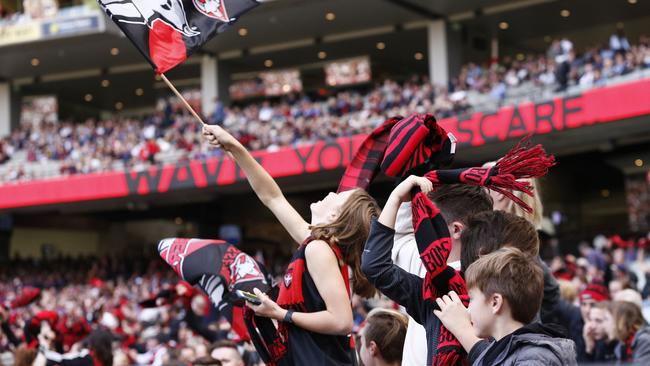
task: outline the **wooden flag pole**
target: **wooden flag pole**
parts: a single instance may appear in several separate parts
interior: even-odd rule
[[[207,125],[198,114],[191,106],[186,100],[174,86],[167,78],[163,73],[159,74],[162,79],[167,85],[176,95],[182,102],[186,108],[203,126]]]

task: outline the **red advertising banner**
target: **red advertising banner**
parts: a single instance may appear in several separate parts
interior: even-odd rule
[[[515,106],[504,107],[493,113],[476,113],[467,119],[451,118],[441,121],[441,125],[456,136],[461,144],[472,146],[480,146],[488,143],[502,141],[512,138],[517,138],[530,133],[537,134],[543,134],[588,126],[600,123],[606,123],[649,114],[650,110],[650,79],[598,89],[592,89],[581,94],[562,98],[556,98],[547,102],[537,103],[525,103]]]
[[[526,103],[516,106],[503,107],[494,113],[475,113],[466,119],[450,118],[439,122],[457,137],[461,148],[501,142],[531,133],[544,134],[622,120],[629,118],[650,114],[650,79],[620,85],[589,90],[581,94],[539,103]],[[104,199],[159,193],[187,189],[199,189],[207,187],[228,185],[244,178],[242,173],[230,159],[213,159],[153,168],[138,172],[117,172],[81,175],[43,180],[5,184],[0,187],[0,209]],[[323,141],[296,148],[285,148],[272,152],[260,151],[252,153],[274,178],[295,176],[345,167],[365,136],[359,135],[330,142]]]

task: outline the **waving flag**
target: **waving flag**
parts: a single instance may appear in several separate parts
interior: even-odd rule
[[[163,73],[182,62],[216,34],[223,31],[227,26],[235,21],[243,14],[259,4],[254,0],[97,0],[107,14],[117,25],[159,73]]]

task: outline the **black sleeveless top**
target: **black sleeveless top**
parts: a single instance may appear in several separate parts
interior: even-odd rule
[[[298,365],[356,365],[355,350],[350,336],[342,336],[321,334],[309,331],[294,325],[280,322],[278,331],[284,342],[281,358],[289,364]],[[281,307],[299,312],[316,312],[326,310],[326,305],[319,292],[307,268],[305,253],[306,248],[313,239],[309,237],[298,249],[294,254],[281,283],[277,302]],[[335,245],[330,245],[339,262],[340,270],[349,295],[350,293],[348,267],[343,263],[340,249]]]

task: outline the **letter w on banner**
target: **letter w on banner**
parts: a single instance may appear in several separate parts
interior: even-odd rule
[[[222,32],[227,26],[235,21],[243,14],[259,4],[256,0],[97,0],[107,14],[133,43],[155,69],[157,73],[161,74],[180,64],[216,34]]]

